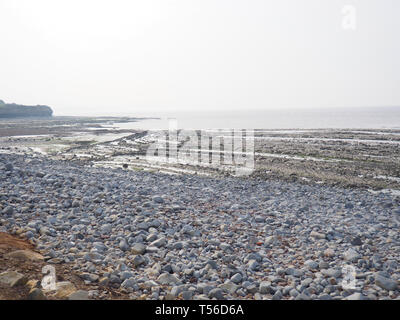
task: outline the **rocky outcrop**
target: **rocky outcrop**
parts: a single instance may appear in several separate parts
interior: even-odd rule
[[[5,101],[0,100],[0,118],[6,118],[29,117],[51,117],[54,111],[49,107],[44,105],[30,106],[21,105],[15,104],[7,104],[3,102]]]

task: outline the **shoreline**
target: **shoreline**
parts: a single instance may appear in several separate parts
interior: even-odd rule
[[[112,123],[114,121],[93,119],[86,123],[47,123],[47,134],[38,135],[32,122],[26,121],[26,128],[10,122],[7,130],[21,130],[12,137],[0,137],[0,268],[0,277],[11,276],[10,271],[16,271],[24,285],[9,288],[0,281],[1,297],[20,299],[136,299],[165,300],[249,299],[264,300],[363,300],[400,299],[400,239],[398,231],[400,223],[400,193],[390,193],[389,189],[399,190],[399,151],[380,141],[399,141],[398,131],[357,131],[347,130],[279,131],[257,130],[253,133],[263,142],[255,145],[255,171],[249,176],[235,177],[235,166],[195,166],[191,164],[150,162],[146,160],[145,151],[152,142],[161,141],[166,131],[147,131],[117,127]],[[55,266],[59,286],[54,290],[47,291],[40,288],[41,268],[46,265]],[[356,269],[354,288],[343,287],[344,267],[350,265]],[[15,243],[19,244],[22,238],[29,253],[16,253]],[[213,149],[206,152],[218,154],[223,162],[223,152]],[[367,141],[354,144],[349,138]],[[29,260],[35,254],[39,254],[38,260]],[[378,160],[370,161],[373,155],[379,156]],[[365,171],[371,176],[359,177]],[[8,234],[17,237],[10,240]]]
[[[400,148],[396,148],[400,141],[400,129],[314,129],[310,130],[266,129],[257,129],[250,138],[254,140],[254,164],[252,178],[263,180],[297,181],[378,190],[392,189],[396,191],[400,190]],[[166,172],[177,174],[183,172],[202,175],[221,176],[233,176],[235,171],[235,163],[224,163],[225,154],[222,144],[232,131],[211,129],[200,131],[214,139],[221,139],[221,146],[216,149],[204,150],[193,142],[188,144],[183,140],[178,141],[178,151],[184,147],[200,159],[209,152],[219,162],[211,163],[187,161],[166,162],[156,158],[152,159],[145,155],[150,146],[165,139],[169,132],[165,130],[148,130],[136,129],[141,118],[81,118],[45,120],[3,121],[3,125],[0,129],[0,153],[43,154],[53,159],[76,160],[93,166],[119,167],[124,165],[133,170],[146,170]],[[189,132],[199,134],[200,130],[194,130]]]

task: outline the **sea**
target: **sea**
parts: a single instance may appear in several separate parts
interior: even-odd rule
[[[353,129],[400,129],[400,107],[358,107],[360,108],[310,109],[252,110],[209,111],[162,112],[147,114],[142,112],[121,114],[121,115],[133,117],[142,116],[159,118],[157,119],[149,119],[128,123],[119,123],[117,127],[129,129],[166,129],[170,128],[187,129],[298,129],[342,129],[346,128]]]

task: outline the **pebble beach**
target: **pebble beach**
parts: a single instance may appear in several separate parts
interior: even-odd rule
[[[285,181],[227,177],[210,177],[186,174],[174,175],[162,173],[87,166],[78,162],[55,160],[42,155],[22,154],[0,154],[0,231],[20,236],[31,242],[49,265],[65,265],[93,289],[87,292],[72,293],[89,298],[102,299],[106,286],[122,292],[130,299],[188,299],[325,300],[363,300],[400,299],[400,196],[391,193],[371,192],[363,189]],[[354,273],[348,274],[343,270],[348,265]],[[344,285],[349,279],[353,282],[351,287]]]

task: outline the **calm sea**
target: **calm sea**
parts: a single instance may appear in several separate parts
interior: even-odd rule
[[[221,112],[187,112],[165,113],[152,114],[153,117],[160,117],[160,120],[144,120],[139,122],[126,124],[126,128],[141,129],[168,129],[171,119],[175,120],[178,128],[183,129],[204,129],[221,128],[244,129],[324,129],[329,128],[392,129],[400,129],[400,107],[378,107],[374,108],[349,108],[327,109],[314,110],[310,109],[282,110],[267,110],[263,111],[257,110]],[[137,116],[137,114],[124,114],[127,116]]]

